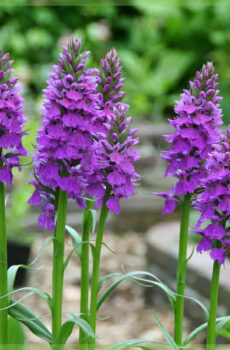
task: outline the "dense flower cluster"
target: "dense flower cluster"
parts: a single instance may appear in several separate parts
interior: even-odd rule
[[[87,193],[94,196],[98,199],[97,203],[100,207],[105,193],[106,186],[110,186],[110,194],[106,203],[109,210],[113,211],[118,215],[120,211],[119,204],[121,198],[125,198],[127,199],[134,194],[134,180],[139,178],[139,176],[135,171],[133,164],[135,162],[139,159],[139,152],[132,147],[138,143],[138,139],[134,137],[136,129],[130,129],[129,126],[132,119],[126,117],[126,110],[123,105],[117,105],[113,110],[110,117],[107,118],[106,126],[107,132],[95,142],[94,147],[97,157],[98,165],[96,170],[91,176],[91,180],[87,189]]]
[[[117,53],[115,49],[111,49],[106,55],[105,58],[101,60],[100,65],[100,73],[98,78],[99,88],[101,92],[102,106],[105,114],[110,114],[109,110],[110,111],[117,103],[121,101],[125,94],[125,92],[120,90],[123,86],[124,78],[121,78],[122,71],[122,67],[120,64],[120,60]]]
[[[68,193],[68,197],[76,200],[79,205],[84,206],[84,202],[81,196],[82,192],[86,185],[85,180],[87,172],[95,166],[96,161],[94,152],[91,151],[92,143],[92,137],[97,133],[102,132],[105,128],[103,125],[104,118],[100,109],[101,95],[97,90],[97,82],[98,70],[94,69],[85,69],[85,62],[90,53],[88,52],[81,52],[81,40],[73,40],[68,47],[64,47],[59,59],[58,64],[53,67],[54,72],[50,73],[49,77],[48,86],[44,96],[46,100],[44,104],[42,129],[38,133],[36,153],[34,157],[35,179],[33,183],[35,187],[35,191],[29,201],[33,205],[43,204],[43,213],[39,218],[39,225],[49,230],[53,230],[55,225],[54,221],[55,211],[55,194],[58,187]]]
[[[175,209],[175,201],[179,196],[194,192],[200,185],[201,180],[205,177],[205,160],[208,154],[211,150],[213,144],[219,142],[220,136],[220,131],[215,128],[222,124],[222,112],[219,105],[221,99],[218,95],[219,91],[217,88],[218,84],[218,75],[214,73],[213,63],[209,62],[203,66],[201,72],[196,72],[196,77],[194,82],[190,82],[190,90],[184,90],[180,100],[176,101],[175,112],[177,114],[176,118],[169,120],[171,126],[175,128],[174,134],[165,136],[166,140],[172,144],[172,148],[162,154],[162,158],[167,161],[169,165],[164,176],[172,175],[178,179],[176,186],[172,188],[169,194],[163,193],[157,194],[167,199],[166,200],[164,212],[169,213]]]
[[[19,162],[19,156],[27,155],[22,143],[22,136],[26,134],[26,133],[22,131],[25,121],[23,113],[23,108],[22,106],[23,100],[18,93],[20,88],[17,84],[18,78],[12,76],[13,71],[12,67],[13,61],[9,59],[9,53],[4,54],[0,48],[0,181],[11,185],[13,176],[12,171],[13,167],[20,167]]]
[[[101,133],[94,141],[94,149],[97,159],[97,165],[88,180],[89,185],[86,190],[86,193],[97,198],[96,204],[101,206],[105,193],[106,187],[110,187],[110,194],[107,200],[106,204],[109,210],[113,211],[118,215],[120,211],[120,199],[125,198],[127,199],[134,194],[134,181],[140,177],[135,171],[133,164],[139,159],[139,152],[132,147],[138,143],[138,138],[135,137],[136,129],[130,129],[131,117],[127,117],[126,113],[129,106],[120,102],[126,92],[118,91],[122,88],[124,79],[120,78],[122,70],[116,50],[114,49],[107,53],[105,59],[101,60],[101,67],[99,79],[99,87],[102,92],[102,99],[101,107],[105,120],[104,124],[106,131]]]
[[[198,252],[208,251],[211,250],[210,256],[213,260],[217,260],[219,264],[223,264],[226,257],[226,251],[230,249],[230,187],[230,128],[227,133],[227,137],[223,135],[221,137],[221,143],[214,146],[214,150],[209,155],[206,161],[206,176],[202,181],[203,192],[198,196],[194,204],[194,208],[200,211],[201,215],[196,227],[199,227],[203,222],[208,221],[208,225],[205,228],[196,230],[194,231],[203,236],[197,248]]]
[[[73,41],[68,49],[64,47],[57,66],[54,66],[54,72],[50,74],[50,78],[45,93],[45,100],[43,114],[43,124],[38,136],[37,152],[34,157],[35,177],[33,183],[35,190],[29,201],[32,205],[42,204],[43,212],[39,218],[39,225],[52,231],[55,227],[55,196],[58,188],[67,192],[69,198],[73,198],[80,206],[84,207],[83,195],[96,196],[97,204],[101,205],[108,184],[111,188],[110,195],[107,201],[107,207],[119,214],[119,199],[128,197],[134,193],[134,187],[133,180],[138,177],[132,163],[138,159],[138,152],[131,147],[137,143],[137,139],[133,137],[136,130],[130,130],[129,126],[131,119],[126,117],[126,111],[128,106],[120,102],[125,93],[120,90],[124,81],[121,77],[122,68],[117,53],[114,49],[107,53],[105,59],[101,60],[101,67],[100,72],[95,69],[85,69],[85,63],[90,52],[81,53],[81,40]]]

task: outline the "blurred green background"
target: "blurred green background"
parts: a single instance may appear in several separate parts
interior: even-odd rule
[[[27,114],[30,119],[35,105],[40,104],[42,90],[45,86],[48,72],[56,61],[62,45],[69,37],[73,36],[82,38],[86,48],[92,51],[91,66],[98,66],[100,58],[112,47],[117,47],[124,69],[127,93],[126,101],[131,104],[131,114],[138,117],[150,119],[154,121],[162,120],[171,114],[174,101],[183,88],[188,87],[188,79],[192,78],[195,72],[206,60],[213,60],[221,81],[221,92],[224,97],[223,106],[226,124],[230,117],[230,67],[229,63],[230,41],[230,6],[226,4],[226,0],[213,1],[207,5],[201,1],[199,6],[194,2],[179,1],[164,1],[161,6],[159,1],[151,0],[151,6],[140,0],[130,1],[131,6],[113,6],[108,0],[107,5],[75,6],[53,6],[49,7],[35,6],[0,6],[0,44],[4,50],[9,51],[15,60],[15,67],[21,81],[24,85],[24,94],[30,107]],[[30,2],[24,0],[19,0],[20,5],[25,5]]]
[[[42,91],[46,85],[47,75],[51,68],[52,64],[56,62],[63,43],[67,43],[71,36],[82,38],[85,48],[89,49],[92,53],[89,65],[98,67],[100,60],[110,48],[114,47],[118,50],[124,70],[124,75],[126,79],[125,86],[127,91],[126,102],[131,105],[130,113],[138,120],[150,120],[154,122],[162,122],[173,113],[174,100],[178,98],[183,88],[188,87],[188,80],[193,78],[195,72],[208,60],[212,60],[220,77],[220,84],[221,94],[224,98],[222,102],[225,123],[230,123],[230,7],[225,0],[213,0],[208,2],[196,1],[180,1],[166,0],[162,2],[152,0],[148,2],[137,0],[126,2],[127,6],[114,6],[111,1],[84,6],[31,6],[30,0],[17,0],[18,5],[0,6],[0,45],[5,51],[9,51],[15,62],[14,66],[23,86],[23,95],[26,100],[26,109],[25,113],[29,121],[27,128],[30,130],[29,136],[25,137],[24,143],[29,150],[33,150],[33,146],[35,139],[36,129],[40,126],[41,120],[39,113],[41,107]],[[16,195],[17,204],[10,216],[19,218],[25,215],[26,208],[25,203],[31,191],[26,183],[28,179],[23,175],[18,174],[16,180],[21,184]]]

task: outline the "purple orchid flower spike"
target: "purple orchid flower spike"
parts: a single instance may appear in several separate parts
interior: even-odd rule
[[[0,181],[9,185],[12,183],[13,176],[12,173],[12,168],[16,167],[20,169],[19,158],[21,156],[25,156],[27,153],[22,144],[22,137],[27,133],[23,131],[25,120],[23,113],[23,100],[18,93],[20,89],[17,83],[19,78],[12,77],[13,69],[12,70],[13,61],[9,57],[8,53],[4,54],[0,48],[0,148],[1,152],[0,161]]]
[[[110,107],[113,108],[113,104],[120,102],[123,97],[124,97],[125,93],[124,91],[120,91],[123,85],[125,79],[121,77],[122,71],[122,67],[120,64],[120,60],[117,52],[114,48],[106,54],[105,58],[101,60],[100,67],[100,74],[98,80],[102,96],[103,104],[106,110]]]
[[[126,115],[129,106],[121,102],[125,92],[119,90],[123,87],[124,80],[121,76],[122,68],[116,50],[112,49],[101,62],[101,66],[99,78],[99,89],[101,92],[101,110],[105,120],[104,125],[105,129],[94,142],[94,150],[97,160],[97,164],[92,173],[88,179],[88,185],[86,189],[86,193],[91,196],[95,196],[97,200],[96,204],[101,207],[107,186],[110,186],[110,195],[106,203],[108,209],[114,212],[118,215],[120,212],[120,199],[125,198],[127,199],[134,194],[134,185],[139,176],[135,171],[133,164],[139,159],[139,153],[134,147],[138,142],[138,138],[135,137],[136,129],[130,129],[131,118]]]
[[[102,132],[105,128],[102,123],[104,120],[104,116],[100,110],[101,96],[97,91],[97,79],[99,71],[95,69],[85,69],[86,61],[90,53],[88,51],[83,52],[81,48],[81,40],[77,40],[73,39],[67,48],[63,46],[63,53],[59,56],[58,65],[53,65],[53,72],[49,74],[48,86],[44,92],[45,101],[43,104],[43,119],[42,128],[38,132],[36,152],[34,156],[33,162],[35,169],[35,180],[32,182],[36,190],[28,202],[33,205],[42,204],[43,213],[39,219],[39,225],[49,230],[53,230],[55,225],[54,221],[55,215],[55,191],[59,188],[68,193],[68,198],[73,198],[80,206],[84,207],[84,202],[82,198],[82,192],[86,186],[85,180],[88,172],[93,168],[96,163],[95,155],[92,151],[93,138],[98,133]]]
[[[107,132],[102,135],[98,140],[94,142],[94,149],[98,162],[94,172],[90,176],[88,181],[89,185],[86,190],[87,194],[97,197],[96,205],[101,206],[106,190],[106,186],[110,186],[110,194],[106,204],[109,210],[115,212],[117,216],[120,212],[120,208],[119,204],[121,198],[128,198],[134,195],[135,191],[134,190],[135,182],[139,177],[134,168],[133,163],[139,159],[139,152],[133,147],[138,143],[138,139],[134,136],[136,129],[129,129],[130,119],[126,115],[126,111],[123,105],[118,105],[111,111],[111,115],[108,119],[106,124]]]
[[[189,194],[193,194],[200,185],[202,180],[206,175],[205,164],[205,160],[208,154],[212,149],[212,145],[220,141],[220,131],[215,129],[222,124],[222,111],[220,107],[219,102],[222,98],[218,96],[219,92],[218,88],[218,75],[214,73],[213,63],[209,62],[203,66],[201,72],[196,72],[195,82],[190,82],[190,90],[184,90],[179,101],[176,101],[175,111],[176,117],[168,122],[175,130],[174,134],[165,136],[166,140],[172,144],[172,147],[167,151],[162,152],[162,158],[167,161],[168,165],[165,176],[169,175],[177,178],[177,182],[175,188],[175,196],[179,196]],[[168,213],[174,210],[175,206],[171,203],[171,211],[167,200],[164,213]],[[172,198],[171,195],[165,199]],[[160,192],[158,195],[163,196]]]
[[[229,228],[230,216],[230,197],[229,193],[230,185],[230,172],[229,168],[230,154],[230,129],[228,129],[227,136],[221,135],[221,142],[213,147],[213,151],[209,155],[206,161],[206,176],[202,181],[203,192],[199,194],[194,203],[194,208],[200,212],[201,214],[196,226],[198,227],[203,223],[208,222],[207,226],[204,228],[195,230],[196,233],[201,234],[202,238],[196,250],[201,253],[204,251],[211,251],[210,255],[213,260],[217,260],[219,264],[223,264],[226,257],[226,253],[230,247],[230,232]]]

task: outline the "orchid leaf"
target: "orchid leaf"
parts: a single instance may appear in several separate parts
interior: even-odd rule
[[[146,350],[150,348],[148,348],[138,344],[145,344],[149,343],[150,344],[154,344],[165,345],[165,343],[155,341],[151,340],[141,339],[129,339],[131,340],[124,341],[120,343],[114,345],[108,348],[108,350],[122,350],[126,349],[130,347],[137,347]]]
[[[81,260],[82,252],[82,243],[81,236],[77,233],[78,232],[69,226],[67,224],[65,227],[69,234],[70,234],[72,241],[73,246],[80,260]]]
[[[171,350],[179,350],[179,347],[178,347],[173,339],[165,328],[160,321],[156,314],[154,312],[154,317],[161,331],[170,347]]]
[[[51,344],[52,340],[52,336],[48,329],[45,326],[36,316],[29,308],[20,303],[16,303],[12,298],[11,302],[11,306],[8,311],[8,314],[16,320],[20,322],[25,325],[25,326],[31,330],[31,332],[40,338]]]
[[[10,316],[9,315],[7,324],[8,330],[8,337],[7,344],[13,345],[17,344],[17,349],[20,350],[24,350],[25,348],[26,339],[24,330],[22,324],[14,318]]]
[[[84,332],[87,335],[93,338],[95,338],[95,335],[88,323],[83,319],[78,316],[81,314],[74,314],[67,312],[71,317],[63,324],[56,338],[55,339],[53,344],[62,345],[63,345],[64,348],[64,345],[68,339],[72,332],[73,328],[75,324],[79,326]]]
[[[96,210],[92,209],[86,209],[84,215],[83,224],[82,222],[83,230],[88,230],[86,231],[92,230],[92,232],[94,232],[96,227],[97,219],[97,214]]]
[[[53,237],[48,237],[42,245],[42,246],[38,254],[34,259],[32,262],[27,265],[19,264],[21,265],[14,265],[10,267],[9,268],[7,272],[8,285],[8,289],[9,301],[10,299],[10,294],[13,290],[15,280],[17,273],[20,268],[23,268],[29,270],[38,270],[41,268],[32,268],[31,266],[35,264],[43,253],[48,244],[55,238]]]
[[[189,334],[186,338],[183,343],[183,346],[185,346],[189,344],[198,334],[207,328],[208,324],[208,322],[206,322],[199,326]],[[225,317],[220,317],[216,319],[216,333],[222,335],[221,332],[226,325],[230,320],[230,316],[223,316]]]
[[[73,254],[75,251],[75,249],[72,249],[68,255],[64,263],[63,267],[64,271],[67,267]]]
[[[115,288],[121,283],[125,280],[132,278],[135,276],[141,275],[145,275],[150,276],[155,279],[159,282],[161,282],[156,276],[148,272],[142,271],[133,271],[135,272],[131,272],[124,274],[123,274],[109,287],[107,289],[98,301],[97,308],[98,311],[100,307],[108,297]],[[104,280],[100,280],[98,286],[100,289],[102,285],[108,279],[104,278]],[[108,278],[110,278],[111,275],[110,274]],[[154,282],[153,280],[152,282]],[[114,275],[115,277],[115,274]]]

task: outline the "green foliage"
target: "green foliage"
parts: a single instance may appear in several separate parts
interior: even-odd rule
[[[27,6],[29,1],[19,0],[20,6],[1,6],[0,11],[1,26],[0,31],[1,44],[5,50],[9,50],[16,61],[16,69],[24,86],[24,93],[26,97],[35,99],[39,105],[41,89],[45,87],[48,73],[52,64],[57,61],[57,57],[62,45],[71,36],[81,37],[86,48],[92,51],[91,65],[98,65],[100,58],[104,56],[106,51],[115,46],[120,54],[124,69],[128,94],[125,100],[131,104],[131,114],[138,116],[144,116],[155,120],[171,114],[174,101],[198,68],[207,60],[214,60],[216,71],[220,73],[221,91],[225,98],[222,104],[225,112],[225,122],[229,122],[230,114],[229,92],[230,88],[229,46],[230,38],[230,6],[225,4],[225,0],[216,0],[199,2],[199,7],[195,2],[179,0],[175,1],[167,0],[160,2],[132,0],[128,2],[129,6],[114,6],[112,1],[103,2],[87,6]]]
[[[27,327],[37,336],[49,343],[53,342],[52,341],[52,337],[50,332],[49,331],[43,324],[35,314],[27,307],[20,303],[16,304],[13,299],[11,303],[13,306],[9,308],[9,315],[13,317],[16,320],[23,324]]]
[[[228,339],[230,339],[230,322],[228,322],[223,329],[220,330],[219,335],[220,335]]]
[[[17,349],[19,350],[23,350],[27,347],[25,347],[26,339],[24,330],[22,324],[18,321],[11,317],[9,317],[8,320],[8,344],[15,345],[17,344]]]
[[[139,344],[151,344],[166,345],[163,343],[150,340],[142,339],[131,339],[126,341],[110,346],[112,347],[109,347],[109,350],[122,350],[130,348],[138,348],[144,350],[149,350],[153,349],[152,347],[150,348]],[[165,349],[165,346],[164,347]]]
[[[54,344],[60,345],[64,345],[71,334],[74,326],[75,324],[79,326],[84,332],[87,335],[91,337],[95,338],[95,335],[88,323],[83,319],[78,316],[80,315],[76,315],[72,313],[69,313],[70,317],[62,326],[56,338],[53,343]],[[58,349],[63,349],[60,347],[58,347]]]
[[[178,347],[173,339],[165,328],[160,321],[156,314],[154,314],[154,317],[157,323],[157,324],[165,338],[170,349],[173,350],[179,350],[179,347]]]

